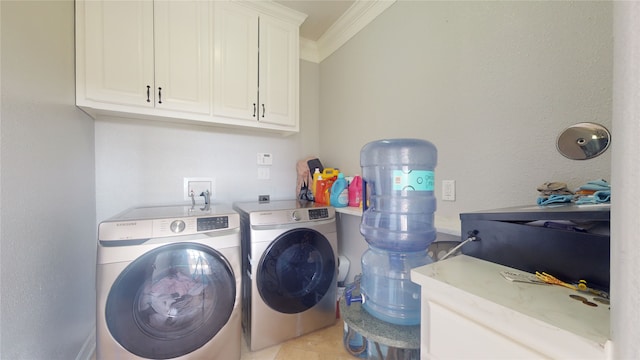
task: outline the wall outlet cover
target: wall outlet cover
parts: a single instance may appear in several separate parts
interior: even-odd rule
[[[195,201],[199,202],[203,202],[204,198],[202,196],[202,201],[198,200],[203,192],[209,191],[209,199],[213,199],[215,195],[215,179],[206,177],[184,177],[184,187],[183,192],[184,196],[184,200],[191,200],[191,194],[193,194]]]

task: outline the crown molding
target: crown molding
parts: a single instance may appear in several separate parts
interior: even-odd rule
[[[311,62],[318,63],[320,62],[319,53],[317,45],[317,42],[301,37],[300,38],[300,59],[305,60]]]
[[[300,12],[271,1],[253,0],[230,0],[230,1],[253,9],[265,14],[287,21],[294,23],[300,26],[308,16]]]
[[[303,38],[300,39],[301,59],[319,63],[329,56],[344,44],[378,16],[397,1],[395,0],[356,0],[352,6],[316,41],[315,45],[309,44],[314,42]]]

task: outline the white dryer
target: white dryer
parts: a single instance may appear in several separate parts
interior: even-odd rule
[[[200,207],[179,205],[133,208],[101,223],[98,230],[97,275],[96,359],[240,359],[241,339],[241,260],[239,215],[228,206],[214,205]]]
[[[321,206],[312,202],[288,201],[284,200],[266,203],[248,202],[234,204],[234,208],[241,216],[243,261],[242,322],[245,338],[252,352],[334,324],[336,320],[337,233],[334,207]]]

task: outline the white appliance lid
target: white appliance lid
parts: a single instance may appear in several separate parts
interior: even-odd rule
[[[229,206],[217,204],[211,204],[207,207],[203,204],[197,204],[193,206],[189,205],[170,205],[158,206],[136,207],[128,209],[105,221],[141,220],[150,219],[179,218],[186,217],[209,216],[219,216],[236,214]]]
[[[234,204],[234,207],[239,210],[249,213],[253,212],[266,211],[291,210],[299,209],[318,208],[326,208],[330,207],[329,205],[319,204],[314,202],[301,200],[274,200],[267,202],[238,202]]]

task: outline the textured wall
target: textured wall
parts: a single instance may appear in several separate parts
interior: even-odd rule
[[[612,164],[614,197],[612,201],[611,286],[612,299],[611,314],[611,327],[614,352],[612,359],[640,359],[640,344],[637,340],[640,336],[640,279],[637,275],[640,271],[640,243],[638,242],[640,210],[637,200],[640,195],[638,180],[640,176],[640,142],[640,103],[638,99],[640,95],[640,26],[640,2],[616,2],[614,27],[615,41],[614,57],[615,61],[613,122],[618,134],[614,139]]]
[[[0,205],[2,209],[1,256],[0,359],[73,359],[83,352],[85,342],[91,337],[95,321],[95,197],[93,121],[74,106],[74,58],[73,1],[1,1],[1,108],[2,162]]]
[[[200,126],[175,125],[166,123],[113,118],[106,121],[97,121],[95,130],[97,218],[99,222],[133,206],[184,202],[183,193],[183,177],[204,177],[215,178],[215,195],[211,200],[217,203],[256,200],[259,194],[270,194],[272,199],[290,199],[295,197],[296,175],[296,162],[310,155],[317,155],[319,149],[318,124],[319,64],[300,61],[300,133],[285,137],[278,134],[268,134]],[[272,154],[273,164],[270,168],[270,180],[258,180],[257,152]]]
[[[359,151],[367,142],[383,138],[414,137],[431,140],[437,147],[439,156],[436,172],[436,195],[440,199],[442,179],[456,180],[457,198],[455,202],[438,201],[435,224],[441,229],[459,231],[459,212],[536,203],[537,186],[547,181],[564,181],[574,188],[596,177],[610,180],[610,151],[595,159],[586,161],[568,160],[556,151],[555,139],[563,129],[575,123],[587,121],[600,123],[611,129],[612,33],[612,2],[500,2],[398,1],[320,65],[320,93],[321,153],[323,161],[350,174],[360,172]]]

